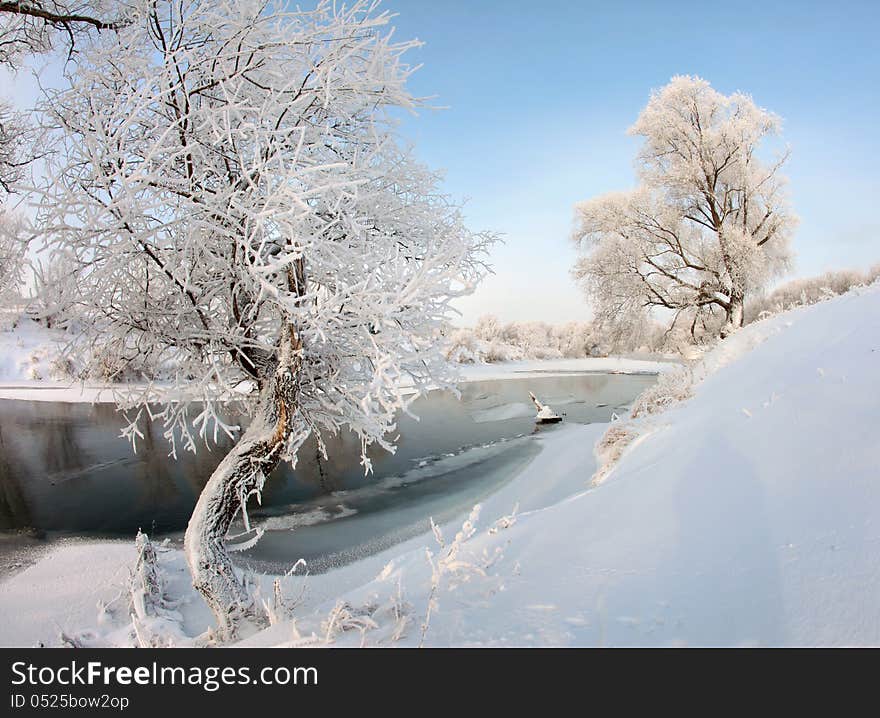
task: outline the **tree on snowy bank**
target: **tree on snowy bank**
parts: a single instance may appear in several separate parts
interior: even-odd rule
[[[253,419],[205,486],[186,531],[185,548],[194,584],[209,604],[223,633],[230,636],[250,609],[250,596],[235,574],[224,543],[235,516],[242,515],[248,531],[246,504],[281,460],[296,462],[297,451],[308,436],[350,428],[362,440],[364,468],[368,471],[367,447],[375,443],[391,451],[395,417],[415,399],[399,381],[407,376],[418,390],[450,384],[449,368],[434,340],[449,313],[449,300],[471,291],[485,272],[484,254],[493,237],[467,231],[458,208],[437,190],[437,177],[399,148],[388,110],[419,105],[404,86],[411,71],[401,58],[416,43],[392,41],[388,15],[370,1],[346,7],[323,1],[312,11],[288,10],[285,4],[228,0],[140,0],[129,5],[129,25],[84,47],[68,89],[50,95],[42,108],[62,143],[51,165],[39,215],[53,249],[73,257],[69,283],[84,342],[117,337],[119,346],[159,352],[179,368],[177,382],[120,399],[133,413],[126,434],[136,443],[141,420],[159,419],[176,448],[192,449],[223,431],[234,433],[218,413],[237,396]]]
[[[785,196],[785,178],[778,172],[787,158],[787,152],[768,165],[757,156],[763,141],[779,132],[780,122],[776,116],[756,106],[750,97],[739,92],[726,96],[712,89],[708,82],[696,77],[679,76],[653,95],[629,133],[645,139],[636,161],[640,185],[634,190],[597,197],[576,206],[574,240],[583,253],[572,271],[595,304],[598,319],[611,323],[630,322],[650,311],[665,310],[672,316],[670,329],[685,321],[695,340],[698,332],[725,335],[742,326],[745,298],[787,269],[791,258],[789,239],[796,222]]]

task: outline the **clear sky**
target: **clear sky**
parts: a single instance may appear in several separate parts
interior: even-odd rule
[[[725,94],[740,89],[784,119],[783,135],[793,152],[787,168],[793,204],[801,220],[794,244],[798,256],[795,275],[809,275],[833,268],[863,267],[880,261],[880,222],[877,159],[880,155],[880,40],[880,0],[839,0],[835,2],[748,0],[715,3],[686,0],[615,2],[611,0],[385,0],[384,7],[399,14],[394,21],[400,39],[418,38],[426,44],[410,54],[410,63],[424,65],[412,78],[411,89],[445,107],[405,121],[401,130],[427,164],[447,171],[445,190],[458,199],[467,198],[466,212],[470,227],[503,232],[506,242],[491,254],[495,270],[472,297],[460,302],[461,324],[472,324],[481,313],[493,313],[505,320],[564,321],[589,317],[589,308],[568,274],[575,257],[569,238],[574,202],[634,184],[633,160],[638,142],[625,134],[651,93],[677,74],[699,74]],[[28,72],[13,78],[0,71],[0,92],[26,107],[38,93]]]
[[[507,241],[491,255],[496,271],[472,297],[459,303],[462,324],[470,324],[482,313],[495,313],[504,320],[539,319],[556,322],[588,317],[589,309],[568,275],[575,255],[568,239],[574,202],[634,184],[633,161],[638,141],[625,134],[651,93],[677,74],[698,74],[725,94],[740,89],[783,118],[783,137],[793,151],[787,170],[793,204],[802,221],[793,243],[797,253],[796,275],[808,275],[835,268],[858,267],[880,262],[880,227],[877,159],[880,155],[880,49],[880,1],[794,2],[741,0],[719,3],[681,1],[601,2],[549,0],[386,0],[385,7],[399,14],[394,22],[401,38],[420,38],[425,44],[410,59],[425,66],[414,75],[411,87],[448,109],[424,113],[404,124],[403,132],[414,141],[421,159],[447,171],[446,191],[459,198],[468,197],[467,216],[472,228],[502,231]]]

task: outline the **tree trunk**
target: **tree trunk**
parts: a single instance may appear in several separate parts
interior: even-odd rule
[[[740,289],[735,288],[731,293],[730,301],[727,310],[727,317],[726,322],[720,333],[721,338],[726,338],[743,326],[744,320],[744,292]]]
[[[236,577],[233,565],[225,546],[225,539],[233,519],[252,493],[261,489],[265,479],[280,461],[292,432],[298,389],[300,346],[293,336],[273,375],[266,383],[254,419],[233,448],[218,466],[201,492],[185,534],[184,549],[194,586],[204,598],[217,620],[221,635],[226,639],[234,636],[238,621],[251,611],[251,600],[242,582]]]

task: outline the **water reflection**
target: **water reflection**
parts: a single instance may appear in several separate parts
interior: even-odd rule
[[[0,400],[0,530],[32,528],[75,535],[131,536],[139,528],[160,534],[183,530],[199,491],[232,442],[172,460],[168,456],[170,448],[158,426],[148,427],[135,455],[118,433],[123,420],[113,406]],[[527,392],[530,388],[570,420],[585,423],[606,420],[655,380],[653,376],[573,375],[568,376],[472,382],[462,386],[460,400],[448,393],[434,392],[416,402],[413,409],[421,421],[400,417],[398,451],[393,455],[380,450],[371,451],[374,474],[365,479],[359,460],[359,441],[350,431],[327,439],[329,459],[320,459],[314,440],[303,446],[296,471],[281,466],[266,484],[262,516],[283,515],[294,507],[332,497],[337,493],[379,484],[390,477],[402,476],[449,454],[530,433],[534,426]],[[476,455],[466,472],[460,462],[431,477],[403,498],[395,491],[395,507],[427,501],[438,493],[462,491],[492,467],[472,468],[486,459]],[[387,496],[362,503],[361,514],[387,508]],[[492,461],[505,466],[501,451]]]

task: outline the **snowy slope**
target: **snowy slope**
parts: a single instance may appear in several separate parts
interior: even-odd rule
[[[484,532],[470,541],[475,555],[501,547],[505,557],[491,568],[498,580],[478,578],[438,601],[440,611],[432,620],[426,642],[443,645],[825,645],[880,644],[880,557],[880,394],[876,374],[880,344],[880,292],[877,287],[750,326],[707,356],[706,366],[718,369],[697,388],[695,398],[668,412],[651,418],[655,430],[633,447],[600,487],[586,490],[593,463],[587,451],[596,427],[571,428],[548,439],[545,450],[517,481],[483,507],[488,523],[515,500],[524,500],[523,509],[538,508],[491,537]],[[415,585],[408,599],[418,606],[424,603],[426,587]],[[379,589],[374,583],[349,597],[353,604]],[[414,553],[399,565],[415,570],[419,559]],[[548,492],[535,502],[536,485]]]
[[[874,287],[751,325],[723,343],[703,360],[709,374],[686,403],[643,420],[643,438],[630,447],[598,488],[589,484],[596,467],[592,448],[606,427],[565,425],[542,434],[543,451],[507,485],[485,501],[473,535],[465,540],[432,591],[432,572],[424,550],[430,547],[435,565],[444,555],[431,536],[422,536],[339,570],[305,579],[307,591],[294,611],[297,620],[284,619],[241,642],[245,645],[355,644],[418,645],[430,597],[436,602],[425,636],[425,645],[880,645],[880,474],[880,402],[876,372],[880,350],[880,288]],[[0,624],[0,643],[17,645],[56,640],[58,625],[69,632],[85,629],[90,642],[124,643],[126,633],[105,616],[103,626],[87,620],[86,606],[98,600],[93,587],[67,586],[62,605],[85,607],[70,615],[53,594],[53,565],[103,560],[109,576],[129,553],[96,545],[61,548],[0,585],[0,605],[10,616],[27,606],[16,626]],[[194,636],[206,627],[210,617],[197,599],[191,598],[180,609],[186,634]],[[161,561],[179,595],[186,583],[180,552],[168,552]],[[304,580],[291,576],[283,580],[285,596],[299,596]],[[448,548],[462,520],[441,528]],[[377,626],[362,634],[356,627],[365,615]],[[111,580],[103,586],[107,601],[120,590]],[[394,636],[401,611],[409,620],[400,636]],[[269,595],[270,576],[262,580],[264,597]],[[54,627],[43,622],[48,615],[59,616]]]

